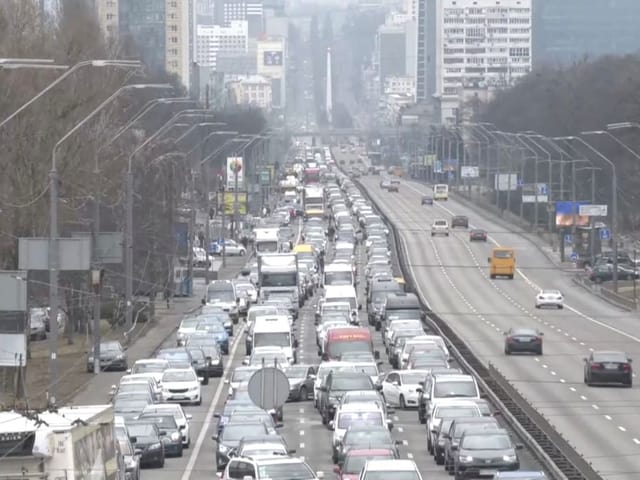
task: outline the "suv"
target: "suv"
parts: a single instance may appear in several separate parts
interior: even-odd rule
[[[467,216],[461,215],[457,215],[452,218],[451,224],[451,228],[459,227],[468,228],[469,226],[469,221]]]
[[[324,382],[319,388],[319,397],[318,401],[319,409],[322,418],[322,422],[325,426],[333,419],[342,395],[347,391],[358,390],[372,390],[381,388],[375,386],[370,376],[362,372],[338,372],[330,371]]]
[[[425,423],[430,416],[434,401],[444,398],[480,399],[480,394],[479,389],[475,380],[472,376],[455,372],[457,371],[452,369],[441,373],[430,374],[426,376],[424,383],[418,390],[419,394],[418,403],[418,416],[420,423]]]
[[[283,472],[287,472],[287,478],[302,478],[312,480],[323,478],[319,473],[314,472],[303,459],[289,456],[276,455],[278,456],[250,457],[238,457],[230,459],[221,477],[224,480],[242,480],[248,477],[257,480],[261,480],[271,478],[276,478]]]
[[[431,235],[432,237],[436,235],[442,235],[449,236],[449,222],[445,219],[436,219],[433,223],[431,229]]]

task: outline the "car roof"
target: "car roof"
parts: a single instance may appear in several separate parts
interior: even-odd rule
[[[475,380],[472,375],[464,374],[449,374],[446,373],[442,374],[438,374],[434,375],[434,379],[437,381],[441,379],[448,382],[470,382]]]
[[[352,402],[341,405],[340,410],[341,413],[350,412],[373,411],[376,412],[380,412],[380,406],[373,402]]]
[[[389,454],[393,455],[393,450],[389,448],[369,448],[365,449],[351,449],[347,451],[346,456],[363,456],[382,455]]]
[[[369,460],[366,465],[365,469],[368,471],[374,470],[387,471],[417,471],[417,466],[413,460],[405,459],[390,459],[388,460]]]

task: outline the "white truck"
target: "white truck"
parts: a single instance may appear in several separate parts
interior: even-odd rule
[[[259,294],[261,298],[266,299],[272,294],[281,294],[286,293],[290,295],[293,301],[294,306],[298,307],[302,306],[303,301],[299,291],[299,272],[297,256],[295,253],[284,253],[280,254],[263,254],[258,257],[258,278]]]
[[[28,416],[14,411],[0,412],[0,470],[2,478],[22,478],[55,480],[62,479],[78,479],[124,480],[125,476],[124,459],[118,448],[114,433],[114,414],[112,405],[91,405],[87,406],[65,407]]]
[[[324,218],[325,214],[325,201],[324,188],[320,186],[308,186],[303,190],[304,195],[303,199],[304,203],[304,219],[316,217],[319,218]]]
[[[279,237],[278,233],[279,229],[275,227],[271,228],[255,228],[255,248],[258,256],[265,253],[277,253],[279,250]]]

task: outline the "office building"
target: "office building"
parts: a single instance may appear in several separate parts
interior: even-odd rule
[[[377,34],[376,41],[377,61],[380,93],[384,93],[384,86],[386,78],[392,76],[401,76],[405,75],[407,71],[406,60],[406,34],[404,24],[384,24],[379,27]]]
[[[274,108],[284,108],[286,101],[285,89],[286,87],[286,43],[284,38],[280,37],[273,37],[264,39],[258,41],[256,50],[257,56],[257,74],[267,78],[271,81],[272,87],[272,104]]]
[[[107,38],[113,38],[117,37],[119,28],[119,0],[94,0],[94,6],[98,20],[102,30]]]
[[[459,115],[459,109],[463,103],[465,89],[485,89],[490,91],[513,85],[517,80],[531,71],[532,59],[532,15],[531,0],[418,0],[418,45],[416,99],[420,102],[436,101],[440,108],[440,121],[447,123],[455,122]]]
[[[196,62],[201,66],[211,67],[215,70],[217,66],[217,58],[221,51],[227,54],[239,54],[246,53],[248,49],[248,26],[247,21],[239,21],[233,20],[228,26],[212,25],[197,25],[197,34]]]
[[[229,26],[232,21],[240,21],[244,20],[248,21],[249,35],[252,38],[257,38],[263,33],[263,5],[262,0],[214,0],[214,23],[218,25]]]
[[[227,89],[231,103],[239,105],[248,105],[260,108],[266,111],[270,111],[272,107],[272,83],[268,78],[258,75],[235,79],[227,82]]]
[[[541,64],[567,63],[608,54],[620,55],[637,53],[640,49],[640,1],[636,0],[535,0],[533,4],[533,59],[534,67]]]

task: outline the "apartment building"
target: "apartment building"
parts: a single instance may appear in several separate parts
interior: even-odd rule
[[[227,89],[232,103],[240,105],[248,105],[260,108],[266,111],[270,111],[272,107],[272,83],[269,79],[259,75],[254,75],[238,78],[227,82]]]
[[[245,20],[239,21],[234,19],[228,26],[214,25],[197,25],[197,36],[196,61],[200,66],[211,67],[216,71],[218,64],[217,59],[222,54],[229,55],[246,53],[248,50],[249,37],[248,36],[248,22]]]
[[[249,35],[252,38],[257,38],[263,31],[263,4],[262,0],[214,0],[214,23],[218,25],[227,26],[233,21],[240,21],[244,20],[248,21]]]
[[[532,0],[418,0],[418,46],[416,99],[420,102],[436,101],[439,105],[441,122],[454,123],[458,117],[465,89],[480,89],[495,90],[513,85],[517,80],[531,71],[532,63]]]
[[[113,38],[117,37],[119,28],[119,0],[94,0],[94,5],[99,23],[104,33],[107,38]]]

